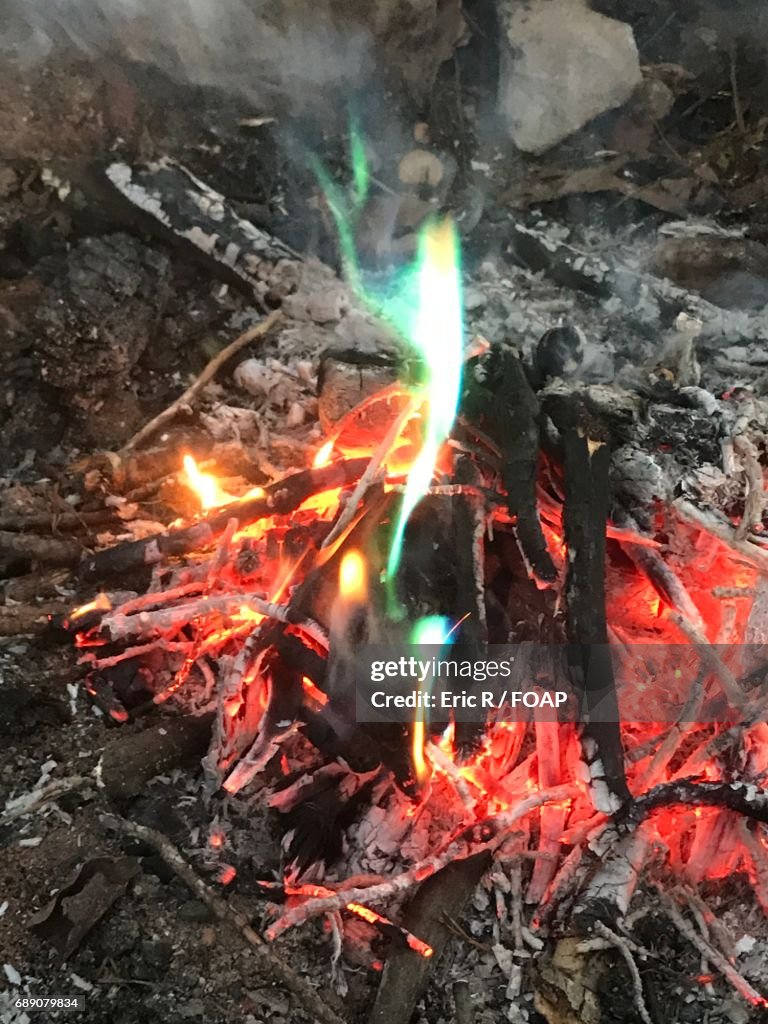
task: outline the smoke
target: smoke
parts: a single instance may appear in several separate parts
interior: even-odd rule
[[[75,52],[96,61],[117,57],[145,63],[178,80],[225,89],[258,102],[270,95],[282,95],[297,108],[312,106],[319,90],[362,89],[367,84],[372,64],[370,41],[362,26],[345,18],[340,25],[335,18],[339,5],[331,0],[125,0],[1,0],[0,9],[4,26],[0,47],[22,65],[40,61],[58,50]]]

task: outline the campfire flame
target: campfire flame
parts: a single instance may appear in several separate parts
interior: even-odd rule
[[[339,573],[339,586],[341,597],[348,601],[361,602],[365,600],[367,593],[367,569],[365,561],[361,553],[355,549],[345,553],[341,561]]]
[[[413,320],[406,330],[406,338],[423,358],[424,370],[420,386],[425,395],[427,412],[422,447],[408,475],[406,489],[392,539],[387,567],[387,579],[392,582],[400,563],[405,530],[411,514],[430,486],[439,453],[452,428],[459,402],[463,364],[463,324],[458,236],[452,221],[429,222],[421,234],[416,269],[416,310]]]
[[[357,293],[376,313],[392,323],[421,361],[421,369],[414,388],[414,398],[423,398],[424,422],[421,449],[409,468],[406,487],[392,537],[386,571],[391,616],[402,617],[394,596],[394,583],[402,556],[405,530],[410,516],[430,486],[440,451],[452,428],[459,402],[464,359],[463,346],[463,313],[460,266],[460,246],[455,226],[450,219],[429,219],[420,231],[416,258],[413,264],[394,274],[383,291],[379,282],[369,283],[361,269],[355,244],[355,224],[367,197],[371,179],[363,140],[353,118],[350,133],[354,188],[352,205],[319,160],[310,157],[310,162],[320,182],[336,225],[346,276]]]
[[[189,455],[183,457],[185,478],[204,510],[235,505],[226,530],[219,524],[187,564],[173,567],[171,581],[139,597],[101,596],[72,612],[68,621],[96,674],[165,646],[174,681],[153,695],[155,705],[178,696],[196,665],[198,691],[207,682],[206,700],[218,689],[219,718],[214,768],[226,793],[235,794],[273,763],[285,777],[300,773],[299,788],[310,778],[311,744],[301,730],[300,703],[332,721],[336,702],[300,666],[301,692],[283,720],[279,649],[265,638],[273,622],[292,640],[300,636],[308,655],[325,658],[334,638],[371,599],[379,575],[361,550],[342,548],[367,512],[344,486],[330,486],[328,474],[301,471],[324,482],[290,509],[238,522],[238,502],[264,492],[257,488],[238,499]],[[527,899],[545,911],[570,870],[570,856],[559,862],[562,847],[580,848],[586,838],[610,827],[602,811],[593,807],[574,724],[499,720],[491,714],[475,749],[458,748],[454,723],[435,737],[426,712],[418,706],[411,727],[410,766],[420,789],[418,801],[374,770],[380,825],[388,850],[404,839],[431,854],[402,873],[415,883],[436,871],[435,849],[465,855],[497,838],[494,854],[520,858],[540,844]],[[368,487],[385,466],[387,487],[406,482],[386,558],[386,582],[392,596],[409,517],[431,486],[455,418],[462,382],[462,319],[458,240],[452,223],[433,221],[422,232],[416,264],[398,277],[399,301],[387,310],[420,358],[420,378],[369,397],[366,403],[404,401],[421,410],[421,445],[403,444],[410,457],[394,469],[395,433],[389,451],[379,437],[358,438],[354,457],[369,456]],[[768,840],[762,818],[749,828],[729,805],[693,806],[681,799],[652,807],[637,828],[645,843],[663,848],[670,868],[692,883],[746,871],[762,905],[768,911]],[[628,706],[622,730],[630,792],[640,798],[655,786],[729,782],[732,770],[715,744],[724,735],[712,724],[687,717],[690,678],[678,669],[661,699],[681,707],[680,719],[665,731]],[[689,643],[694,654],[707,645],[684,633],[670,598],[645,576],[607,559],[612,643],[634,673],[648,672],[633,646]],[[746,632],[758,575],[711,541],[707,557],[688,565],[693,611],[714,637],[739,638]],[[320,624],[291,608],[290,592],[339,553],[338,576],[330,579],[329,616]],[[341,908],[385,932],[395,926],[352,894],[341,902],[338,888],[283,885],[284,893],[298,899],[337,900]],[[757,719],[745,725],[740,743],[750,783],[768,776],[768,725]],[[560,504],[541,487],[542,530],[559,569],[567,557]],[[432,615],[418,620],[410,632],[411,644],[444,647],[463,622]],[[708,662],[701,677],[701,706],[709,676],[748,672],[747,653],[734,642],[726,653],[727,664]],[[333,454],[350,457],[339,432],[315,453],[314,470],[333,469]],[[338,759],[332,790],[355,792],[364,776]],[[356,210],[369,184],[362,148],[355,149]],[[353,513],[329,544],[317,543],[317,523],[338,523],[349,506]],[[609,523],[609,537],[632,551],[642,540]],[[510,525],[511,515],[500,504],[489,513],[491,524]],[[267,933],[272,938],[302,917],[291,911]],[[298,552],[286,539],[308,525],[306,547]],[[432,955],[431,946],[407,934],[408,945],[425,958]],[[215,829],[207,840],[212,851],[223,851],[227,836]],[[106,709],[115,721],[127,721],[128,712],[116,701]],[[697,529],[688,547],[702,554],[706,536]],[[106,699],[99,678],[86,684],[94,699]],[[235,867],[219,865],[222,886],[235,878]],[[726,605],[711,584],[716,580],[732,593]],[[349,217],[339,229],[345,246],[351,237]],[[669,525],[660,514],[655,536],[663,536]],[[645,713],[655,691],[638,698]],[[539,829],[529,827],[529,814],[539,814]],[[745,995],[758,1006],[766,1002],[750,990]],[[687,549],[678,523],[675,544]],[[269,721],[272,698],[281,715]],[[219,664],[217,680],[209,662]]]
[[[183,456],[183,469],[187,486],[197,495],[202,510],[209,510],[229,503],[235,499],[223,491],[214,475],[200,471],[195,458],[190,453]]]
[[[197,495],[202,511],[207,511],[251,498],[261,497],[265,493],[262,487],[254,487],[241,496],[236,496],[227,492],[220,484],[218,480],[213,474],[201,471],[194,457],[190,454],[185,454],[182,461],[185,484]]]
[[[417,781],[423,786],[432,776],[432,765],[426,755],[426,725],[423,708],[416,708],[412,730],[411,752],[414,775]],[[450,640],[453,630],[448,619],[442,616],[430,616],[419,620],[414,626],[411,637],[411,644],[441,646]]]

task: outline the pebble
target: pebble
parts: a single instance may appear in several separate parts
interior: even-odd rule
[[[215,916],[204,902],[193,900],[189,900],[181,905],[178,911],[177,915],[180,920],[197,923],[209,923],[215,920]]]

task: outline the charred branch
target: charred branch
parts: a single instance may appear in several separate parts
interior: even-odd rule
[[[568,396],[550,396],[544,408],[560,432],[563,448],[565,488],[563,523],[568,555],[565,590],[567,612],[566,629],[569,645],[569,667],[575,692],[579,696],[583,718],[582,746],[589,773],[593,801],[597,810],[615,812],[630,796],[625,776],[624,755],[620,732],[618,703],[608,641],[605,592],[606,528],[609,506],[609,476],[610,450],[599,425],[591,419],[579,394]]]

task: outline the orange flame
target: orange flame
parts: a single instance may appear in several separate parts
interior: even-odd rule
[[[318,688],[312,679],[305,675],[302,678],[302,683],[305,694],[311,699],[322,706],[328,705],[329,700],[328,696]]]
[[[99,593],[92,601],[77,608],[70,613],[70,620],[76,619],[95,611],[110,611],[112,607],[112,603],[107,595],[103,593]]]
[[[344,555],[341,562],[339,572],[339,586],[341,595],[344,599],[352,601],[364,601],[367,593],[367,569],[362,554],[356,550],[351,550]]]
[[[424,784],[431,776],[431,766],[426,757],[424,752],[425,742],[425,724],[423,718],[416,718],[413,724],[412,741],[412,761],[416,779],[420,784]]]

